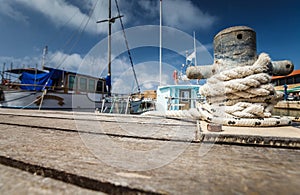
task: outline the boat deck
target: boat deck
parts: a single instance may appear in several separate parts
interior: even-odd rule
[[[298,193],[300,157],[300,125],[294,122],[293,126],[265,128],[248,128],[222,127],[222,132],[207,132],[206,123],[200,122],[201,128],[197,128],[197,121],[187,120],[178,120],[155,117],[147,117],[131,115],[116,115],[72,112],[0,109],[0,173],[1,193],[20,194],[26,189],[26,193],[59,193],[63,194],[76,192],[87,194],[92,194],[100,192],[111,194],[176,194],[231,193],[256,193],[260,192],[293,193]]]

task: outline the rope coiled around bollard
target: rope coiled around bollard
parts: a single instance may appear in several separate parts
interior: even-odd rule
[[[271,77],[268,72],[271,62],[269,55],[262,53],[253,65],[237,67],[232,69],[222,71],[218,74],[213,75],[211,78],[207,79],[207,83],[200,88],[200,94],[206,98],[206,103],[198,103],[197,109],[191,109],[188,111],[167,111],[162,115],[166,116],[194,118],[224,125],[235,126],[255,127],[256,126],[278,126],[291,124],[291,120],[288,118],[272,117],[271,111],[272,111],[275,104],[283,97],[283,93],[277,93],[271,83]],[[155,115],[159,115],[158,111]],[[152,115],[149,113],[145,115]],[[153,115],[156,112],[152,112]],[[219,61],[218,63],[223,63]]]

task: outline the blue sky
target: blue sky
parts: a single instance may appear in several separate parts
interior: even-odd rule
[[[11,64],[15,67],[40,65],[44,46],[48,45],[49,49],[47,65],[54,67],[60,65],[60,68],[75,71],[85,58],[97,44],[107,37],[107,24],[96,24],[96,21],[107,18],[107,0],[0,0],[1,5],[0,10],[0,64],[2,69],[2,63]],[[300,69],[300,11],[300,2],[296,0],[274,1],[262,1],[254,0],[248,2],[237,0],[163,0],[163,25],[177,29],[191,36],[196,31],[197,46],[204,46],[210,55],[213,55],[213,37],[221,30],[228,27],[238,25],[245,25],[254,29],[257,34],[257,53],[267,52],[273,60],[289,59],[294,63],[296,69]],[[126,28],[148,25],[159,25],[159,0],[118,0],[121,11],[125,16],[123,20]],[[132,49],[134,63],[145,67],[136,68],[144,72],[137,74],[141,75],[145,72],[156,69],[147,62],[158,61],[158,48],[145,46]],[[170,66],[169,71],[173,68],[180,69],[180,65],[185,62],[184,51],[180,52],[181,56],[169,50],[164,50],[163,61]],[[114,68],[116,75],[121,74],[129,64],[124,54],[120,53],[113,62],[114,67],[123,67],[123,69]],[[200,52],[197,56],[199,64],[211,64],[213,59]],[[121,31],[120,25],[117,21],[113,26],[113,32]],[[99,63],[106,64],[105,54],[100,56]],[[149,37],[140,37],[130,38],[130,41],[143,40]],[[114,0],[112,0],[113,16],[117,14]],[[147,75],[140,76],[141,83],[150,83],[143,80]],[[153,76],[147,80],[157,80],[157,76]],[[89,20],[89,15],[94,7],[95,9]],[[171,82],[173,79],[167,79],[166,83]],[[191,41],[190,49],[194,48]],[[166,79],[170,73],[166,73]]]

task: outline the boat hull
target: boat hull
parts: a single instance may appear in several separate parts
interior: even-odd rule
[[[143,100],[138,100],[134,101],[127,98],[112,97],[108,98],[103,98],[103,94],[93,93],[80,94],[52,92],[50,91],[43,95],[43,92],[27,91],[22,91],[4,90],[3,92],[4,96],[2,101],[0,103],[0,107],[5,108],[28,109],[36,109],[59,110],[72,110],[89,111],[93,111],[97,110],[104,113],[135,114],[139,113],[139,107]]]
[[[77,109],[86,109],[91,110],[89,109],[95,110],[95,108],[102,106],[102,101],[96,101],[101,99],[101,94],[71,94],[67,93],[47,92],[44,96],[42,92],[26,91],[4,91],[4,100],[0,104],[1,107],[14,108],[41,109],[64,109],[68,110]]]

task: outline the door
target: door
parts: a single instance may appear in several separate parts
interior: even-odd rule
[[[180,89],[179,93],[180,92],[179,104],[181,105],[180,108],[181,106],[181,110],[186,110],[190,109],[191,105],[191,89]]]

